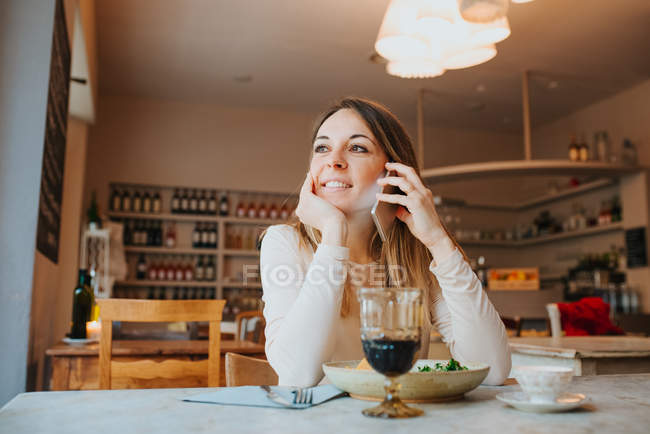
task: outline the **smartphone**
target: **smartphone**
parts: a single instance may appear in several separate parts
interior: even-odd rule
[[[381,239],[383,243],[387,240],[387,236],[393,223],[396,218],[397,211],[400,205],[377,200],[376,200],[371,210],[371,215]],[[396,186],[386,184],[382,189],[382,193],[387,194],[405,194]],[[383,176],[392,176],[394,172],[388,172]]]

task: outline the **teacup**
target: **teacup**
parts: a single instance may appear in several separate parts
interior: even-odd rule
[[[540,403],[544,403],[555,402],[556,398],[564,392],[573,377],[573,369],[564,367],[548,366],[514,366],[513,373],[515,378],[529,398],[531,402]]]

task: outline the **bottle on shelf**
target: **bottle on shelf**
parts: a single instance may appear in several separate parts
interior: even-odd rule
[[[154,241],[154,245],[157,246],[161,247],[163,244],[163,236],[162,221],[156,221],[155,226]]]
[[[145,280],[147,276],[147,264],[145,260],[145,255],[140,253],[136,268],[136,279],[139,280]]]
[[[180,191],[179,189],[175,189],[171,201],[171,212],[172,214],[176,214],[180,213],[181,207],[181,198]]]
[[[585,135],[583,133],[581,136],[580,143],[578,144],[579,156],[579,161],[584,162],[588,161],[590,157],[589,147],[585,139]]]
[[[607,131],[599,131],[595,133],[594,140],[594,145],[595,151],[597,155],[597,159],[602,162],[610,162],[610,145]]]
[[[579,147],[576,141],[576,136],[572,135],[570,139],[569,150],[569,157],[570,161],[576,162],[580,160]]]
[[[155,258],[150,261],[147,271],[147,274],[148,280],[157,280],[158,278],[158,266],[156,261],[155,263]]]
[[[210,243],[209,244],[210,234],[210,229],[207,223],[203,223],[203,229],[200,233],[200,242],[199,247],[204,248],[208,248]]]
[[[279,213],[278,209],[275,204],[275,203],[272,202],[269,208],[268,215],[269,213],[268,217],[271,219],[278,219],[279,215]]]
[[[282,205],[279,212],[280,216],[280,219],[284,220],[288,219],[289,215],[289,209],[287,203],[288,200],[285,200]]]
[[[140,193],[136,190],[133,196],[132,203],[132,212],[136,212],[137,213],[142,212],[142,199]]]
[[[155,246],[155,230],[154,225],[152,221],[145,221],[144,224],[145,226],[146,240],[145,244],[148,246]]]
[[[176,269],[175,265],[173,261],[174,260],[169,260],[165,268],[165,280],[169,281],[173,281],[175,279],[176,273],[175,274]]]
[[[219,215],[222,216],[228,216],[229,214],[229,202],[227,194],[227,192],[222,192],[219,203]]]
[[[175,248],[176,246],[176,228],[175,221],[174,223],[173,221],[168,224],[167,229],[165,236],[165,247],[170,248]]]
[[[192,233],[192,247],[194,248],[198,248],[200,247],[201,239],[201,232],[202,228],[201,223],[196,223],[194,229]]]
[[[126,212],[132,212],[132,205],[131,198],[129,192],[125,189],[122,194],[121,201],[121,211]]]
[[[160,193],[159,191],[156,191],[153,197],[152,202],[152,212],[158,214],[162,213],[162,203]]]
[[[247,208],[246,217],[251,218],[257,218],[258,216],[258,210],[254,198],[251,198]]]
[[[155,298],[155,288],[153,287],[149,287],[147,295],[147,299],[149,299],[151,300]]]
[[[216,195],[216,191],[212,190],[212,191],[209,198],[207,202],[207,213],[211,215],[216,215],[217,213],[218,205]]]
[[[255,246],[254,243],[254,228],[248,228],[245,232],[245,240],[243,244],[243,248],[247,250],[253,250]]]
[[[217,225],[213,224],[210,229],[208,240],[208,247],[214,249],[218,248],[217,247]]]
[[[194,267],[192,266],[192,262],[191,260],[187,260],[184,269],[184,280],[187,281],[193,281],[194,279]]]
[[[216,276],[216,269],[213,256],[210,256],[207,264],[205,267],[205,280],[208,281],[214,281]]]
[[[158,263],[157,270],[157,280],[166,280],[166,278],[167,272],[166,274],[167,265],[166,261],[162,260]]]
[[[91,318],[91,313],[94,300],[94,295],[90,289],[88,275],[85,269],[80,269],[79,272],[78,283],[73,292],[73,305],[70,338],[75,339],[86,339],[86,324]]]
[[[622,209],[619,196],[615,195],[612,200],[611,213],[611,221],[614,222],[621,222],[622,220]]]
[[[111,211],[118,212],[122,210],[121,207],[121,199],[119,191],[116,189],[114,189],[111,195],[110,201],[111,207]]]
[[[208,214],[208,198],[207,198],[205,190],[202,190],[200,194],[199,193],[198,204],[198,212],[201,214]]]
[[[183,214],[187,214],[189,211],[189,199],[190,201],[188,190],[184,188],[180,201],[180,208],[179,212]]]
[[[166,288],[162,287],[160,287],[159,290],[158,297],[156,297],[160,300],[165,300],[167,295],[166,290]]]
[[[183,281],[185,277],[185,268],[183,263],[179,258],[177,261],[175,268],[175,273],[174,280],[179,281]]]
[[[180,299],[180,288],[176,287],[173,290],[173,299],[176,300]]]
[[[247,211],[247,209],[245,205],[242,197],[240,197],[236,209],[236,217],[237,217],[241,218],[246,217]]]
[[[189,213],[192,214],[197,214],[199,210],[198,209],[198,196],[197,191],[198,190],[194,189],[191,194],[191,195],[189,199]]]
[[[151,213],[152,211],[152,198],[149,193],[148,191],[145,191],[142,201],[142,212],[147,213]]]
[[[622,145],[622,160],[623,164],[633,166],[638,164],[638,155],[636,147],[629,139],[625,138]]]
[[[198,281],[203,281],[205,278],[205,268],[202,255],[201,254],[198,258],[196,266],[194,270],[195,279]]]
[[[268,209],[264,201],[263,200],[259,207],[257,213],[259,218],[264,219],[268,218],[269,212],[268,214]]]

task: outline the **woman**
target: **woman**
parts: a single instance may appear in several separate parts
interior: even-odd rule
[[[437,215],[431,191],[422,184],[411,140],[402,125],[388,109],[374,102],[357,98],[346,98],[326,111],[315,124],[310,167],[301,189],[294,223],[269,227],[262,240],[260,261],[262,276],[267,358],[279,377],[279,384],[304,387],[316,384],[323,378],[322,363],[334,360],[350,360],[363,358],[360,336],[359,304],[356,295],[357,287],[375,285],[418,287],[424,291],[427,309],[419,358],[427,358],[430,329],[436,329],[450,349],[452,356],[460,361],[482,361],[492,367],[484,383],[495,385],[503,382],[510,370],[510,356],[505,329],[458,245],[447,232]],[[376,199],[400,205],[386,242],[382,243],[372,221],[370,210]],[[383,194],[382,189],[386,184],[398,187],[404,194]],[[377,278],[378,269],[384,273]]]

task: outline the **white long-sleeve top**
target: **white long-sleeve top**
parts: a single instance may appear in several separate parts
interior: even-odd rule
[[[266,343],[265,348],[267,359],[278,375],[280,385],[305,387],[317,384],[323,377],[322,364],[329,361],[356,360],[364,357],[361,344],[359,306],[354,296],[349,316],[341,317],[340,309],[350,251],[347,247],[319,244],[315,252],[299,247],[299,235],[293,227],[286,225],[276,225],[268,228],[261,245],[260,263],[263,291]],[[483,290],[480,281],[456,248],[452,254],[439,263],[431,262],[430,269],[439,282],[440,289],[433,297],[433,306],[429,306],[432,316],[432,324],[424,324],[422,346],[419,354],[420,358],[427,358],[430,329],[437,329],[448,346],[453,357],[461,362],[476,361],[488,364],[491,368],[484,384],[496,385],[502,384],[510,370],[511,362],[506,332],[499,316]]]

